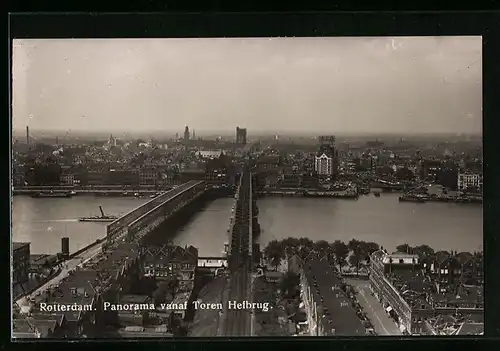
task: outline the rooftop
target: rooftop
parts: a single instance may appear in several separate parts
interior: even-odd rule
[[[456,335],[482,335],[484,332],[484,323],[463,323],[456,333]]]
[[[146,328],[138,326],[129,326],[131,327],[126,327],[119,330],[118,332],[122,337],[127,338],[146,338],[169,337],[173,337],[173,334],[167,332],[167,328],[164,326],[160,326],[156,327]]]
[[[12,243],[13,251],[14,251],[18,250],[26,246],[28,246],[31,244],[28,242],[14,242]]]

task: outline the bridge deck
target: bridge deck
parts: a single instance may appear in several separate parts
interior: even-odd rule
[[[133,229],[139,225],[140,226],[142,221],[161,208],[164,204],[174,200],[179,197],[184,193],[198,186],[205,181],[192,181],[184,184],[183,185],[182,191],[172,193],[170,192],[163,194],[165,195],[160,203],[156,203],[155,202],[156,206],[152,208],[145,213],[141,215],[126,226],[130,229]]]
[[[179,186],[156,197],[132,210],[127,213],[121,217],[111,223],[107,227],[107,235],[108,237],[113,235],[120,231],[145,214],[150,211],[174,197],[188,190],[194,186],[200,183],[199,181],[190,181]]]

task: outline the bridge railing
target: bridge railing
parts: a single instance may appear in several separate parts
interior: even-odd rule
[[[144,219],[149,217],[160,210],[165,203],[173,201],[186,192],[204,183],[204,181],[192,181],[191,184],[186,184],[182,191],[180,191],[174,194],[169,194],[170,196],[162,201],[162,202],[137,218],[127,225],[128,227],[129,233],[134,230],[138,229],[142,224]]]
[[[121,217],[111,223],[107,227],[107,236],[111,236],[124,227],[128,225],[135,220],[164,202],[171,197],[181,193],[187,189],[193,186],[193,184],[198,183],[198,181],[190,181],[179,186],[158,196],[130,211]]]

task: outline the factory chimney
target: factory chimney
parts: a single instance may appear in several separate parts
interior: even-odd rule
[[[30,145],[29,128],[29,126],[26,126],[26,139],[27,145]]]

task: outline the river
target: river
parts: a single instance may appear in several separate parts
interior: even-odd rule
[[[474,204],[430,203],[399,203],[397,194],[383,193],[379,198],[372,195],[362,196],[357,200],[290,197],[269,197],[258,200],[259,216],[262,232],[260,240],[262,248],[271,240],[289,237],[308,237],[312,240],[341,240],[347,242],[352,238],[375,242],[393,251],[398,244],[407,243],[411,245],[426,244],[437,250],[471,251],[483,248],[482,206]],[[110,214],[125,213],[149,199],[79,196],[68,199],[35,199],[23,196],[15,196],[13,202],[13,241],[31,242],[31,252],[53,254],[61,250],[60,238],[66,236],[70,237],[70,248],[73,252],[105,235],[105,223],[84,223],[76,221],[76,217],[99,213],[98,206],[102,205],[105,211]],[[199,256],[220,256],[224,241],[228,241],[227,234],[230,212],[234,198],[221,198],[210,203],[194,216],[188,224],[178,232],[173,242],[179,245],[192,245],[199,248]]]
[[[74,252],[105,236],[107,223],[85,222],[79,222],[78,218],[83,216],[100,215],[98,206],[102,206],[106,214],[115,215],[123,214],[146,202],[150,198],[115,197],[76,196],[71,198],[32,198],[28,196],[14,196],[12,203],[12,242],[31,242],[31,254],[53,254],[61,252],[61,237],[69,237],[70,247],[70,252]]]

